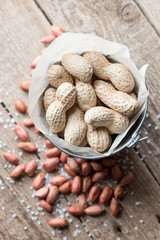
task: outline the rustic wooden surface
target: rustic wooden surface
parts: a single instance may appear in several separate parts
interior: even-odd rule
[[[159,59],[160,52],[159,25],[160,17],[159,13],[160,5],[157,1],[106,0],[98,1],[93,0],[85,1],[68,0],[64,1],[60,0],[39,0],[35,1],[31,0],[27,1],[23,0],[2,0],[0,4],[1,16],[0,14],[1,35],[1,39],[0,94],[1,103],[0,110],[0,127],[1,131],[0,140],[0,151],[1,157],[0,166],[1,170],[0,175],[0,239],[10,240],[31,239],[43,239],[47,240],[52,239],[73,239],[107,239],[111,240],[115,239],[140,239],[145,240],[156,239],[160,239],[160,160],[160,150],[159,152],[160,136],[158,126],[160,127],[159,112],[159,104],[160,100],[159,93],[160,86]],[[15,140],[15,135],[13,131],[14,122],[13,117],[17,123],[21,123],[26,116],[22,114],[17,114],[14,108],[13,102],[17,97],[23,99],[27,104],[27,94],[19,89],[19,83],[24,79],[29,79],[30,65],[31,60],[38,54],[43,46],[40,42],[40,38],[50,33],[50,24],[58,24],[67,31],[74,32],[94,33],[106,39],[119,42],[128,46],[132,57],[139,68],[148,62],[149,66],[147,72],[147,82],[150,92],[150,98],[148,114],[141,131],[142,136],[148,136],[148,140],[137,144],[131,149],[123,151],[124,158],[120,163],[124,172],[132,168],[135,173],[135,181],[128,187],[128,191],[121,202],[122,208],[121,215],[117,218],[112,218],[107,207],[107,213],[100,217],[94,218],[86,216],[80,218],[69,216],[68,219],[72,219],[68,229],[63,230],[62,233],[56,231],[53,237],[54,231],[48,224],[51,215],[39,210],[37,205],[38,201],[32,196],[33,192],[31,188],[32,183],[32,179],[27,176],[13,184],[8,177],[11,170],[9,164],[3,159],[2,155],[3,151],[11,150],[16,152],[21,162],[25,163],[30,160],[37,159],[40,168],[43,160],[45,159],[44,137],[36,134],[32,128],[28,130],[31,141],[35,142],[39,148],[38,154],[30,154],[24,153],[21,157],[21,151],[17,149],[16,145],[19,140]],[[67,207],[69,203],[76,203],[75,197],[71,196],[67,196],[60,199],[60,209],[57,205],[53,207],[54,211],[61,209],[54,215],[58,216]]]

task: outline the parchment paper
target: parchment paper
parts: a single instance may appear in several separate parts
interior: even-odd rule
[[[134,62],[131,60],[128,48],[126,46],[113,42],[108,41],[99,37],[95,35],[90,34],[74,33],[65,33],[52,42],[43,54],[37,66],[32,75],[30,88],[29,93],[29,114],[36,127],[54,144],[64,149],[77,154],[88,156],[100,156],[104,155],[107,156],[111,154],[116,148],[122,140],[144,110],[148,94],[145,84],[145,73],[146,67],[140,72],[137,68]],[[90,50],[94,50],[98,51],[112,59],[117,62],[124,64],[132,73],[135,79],[136,86],[135,90],[138,97],[139,109],[136,114],[130,120],[129,126],[123,133],[118,135],[113,142],[110,148],[107,152],[103,153],[99,153],[95,151],[88,147],[77,147],[64,140],[60,138],[55,134],[51,134],[49,126],[45,118],[45,113],[43,105],[43,95],[45,90],[49,84],[47,78],[47,73],[48,69],[52,64],[60,62],[63,54],[70,52],[81,54]]]

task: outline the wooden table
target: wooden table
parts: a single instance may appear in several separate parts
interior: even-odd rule
[[[99,239],[115,240],[126,239],[147,240],[160,239],[160,153],[159,149],[160,141],[160,136],[158,126],[160,126],[160,96],[159,92],[160,88],[160,41],[159,37],[160,33],[160,2],[155,0],[111,0],[103,0],[99,1],[93,0],[83,1],[69,0],[35,0],[7,0],[9,1],[2,0],[0,3],[1,14],[0,15],[1,34],[0,75],[1,80],[0,93],[1,98],[0,111],[0,127],[1,131],[0,140],[0,152],[1,156],[0,167],[0,239],[7,240],[22,240],[31,239],[38,240],[43,239],[47,240],[52,239],[90,239],[94,240]],[[135,174],[135,180],[128,188],[127,193],[121,201],[122,210],[120,216],[116,218],[110,216],[109,208],[107,208],[107,213],[100,217],[95,218],[86,216],[82,217],[75,217],[69,216],[68,219],[72,219],[68,229],[63,230],[62,233],[54,231],[48,224],[51,215],[38,210],[37,201],[34,197],[32,187],[32,178],[26,177],[14,183],[8,178],[11,171],[10,166],[2,156],[3,151],[9,150],[14,151],[18,155],[21,162],[25,163],[32,159],[37,159],[40,167],[43,159],[45,159],[44,136],[36,135],[33,129],[28,130],[31,141],[35,142],[39,148],[39,152],[36,154],[21,153],[17,148],[17,141],[13,132],[14,120],[21,124],[26,115],[18,114],[15,110],[13,102],[17,98],[22,98],[27,104],[27,94],[23,92],[19,87],[19,83],[24,79],[29,79],[30,65],[31,60],[40,52],[42,45],[39,39],[50,33],[50,24],[59,25],[67,31],[73,32],[94,33],[106,39],[124,44],[129,47],[131,56],[139,68],[148,62],[149,66],[147,72],[147,82],[150,93],[150,97],[148,113],[141,132],[141,136],[148,136],[148,140],[136,144],[133,148],[123,151],[124,158],[120,163],[124,172],[128,169],[133,169]],[[59,207],[54,206],[55,214],[57,217],[63,209],[65,215],[65,209],[68,205],[68,202],[76,203],[75,197],[71,196],[66,196],[61,199]]]

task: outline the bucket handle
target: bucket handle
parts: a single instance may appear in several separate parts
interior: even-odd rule
[[[140,135],[134,134],[133,133],[131,140],[131,141],[127,147],[129,148],[133,146],[136,142],[140,142],[147,139],[149,138],[147,136],[142,138],[140,138]]]

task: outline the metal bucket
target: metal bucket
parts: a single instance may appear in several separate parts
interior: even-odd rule
[[[144,121],[144,120],[146,116],[147,110],[148,109],[149,95],[145,104],[145,108],[144,110],[135,123],[129,131],[125,137],[122,141],[117,147],[115,150],[110,156],[115,154],[119,152],[123,149],[127,147],[128,148],[132,147],[136,142],[143,141],[144,139],[148,139],[146,138],[148,137],[140,138],[140,130]],[[75,154],[74,154],[71,152],[63,149],[53,143],[52,144],[63,152],[66,153],[71,156],[76,158],[89,159],[91,160],[98,159],[96,160],[106,158],[105,156],[101,156],[97,157],[98,156],[92,157],[86,156]],[[147,90],[148,90],[147,84],[145,82],[146,86]]]

